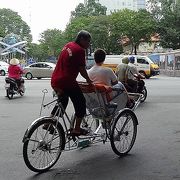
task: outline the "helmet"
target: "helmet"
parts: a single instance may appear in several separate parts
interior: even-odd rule
[[[10,64],[13,65],[18,65],[19,64],[19,60],[15,58],[14,58],[10,60]]]
[[[130,63],[134,63],[135,61],[135,57],[133,56],[131,56],[128,58]]]

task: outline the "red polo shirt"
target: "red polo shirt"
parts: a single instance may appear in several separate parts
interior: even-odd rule
[[[78,85],[76,81],[79,71],[79,67],[81,66],[85,66],[85,50],[76,43],[74,42],[68,42],[70,43],[66,44],[62,50],[61,54],[60,54],[54,71],[51,78],[51,86],[54,88],[58,88],[62,89],[69,88],[77,87]]]

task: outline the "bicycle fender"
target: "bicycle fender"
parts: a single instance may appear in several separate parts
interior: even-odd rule
[[[42,117],[41,117],[34,120],[31,124],[26,130],[24,135],[23,138],[22,142],[24,143],[26,141],[29,134],[29,133],[34,125],[40,122],[41,121],[43,121],[50,118],[46,116]]]
[[[126,111],[128,111],[135,117],[136,125],[140,124],[138,122],[138,121],[137,117],[134,112],[130,109],[128,108],[123,108],[125,109],[121,109],[116,116],[117,117],[121,116],[122,113]]]

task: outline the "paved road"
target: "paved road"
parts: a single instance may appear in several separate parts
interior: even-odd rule
[[[12,100],[5,99],[4,81],[4,77],[0,77],[0,119],[1,123],[0,130],[0,180],[79,180],[151,180],[180,180],[180,152],[179,154],[180,145],[180,78],[176,78],[161,76],[157,77],[154,77],[146,81],[148,92],[148,96],[147,101],[139,106],[136,112],[139,122],[137,140],[129,155],[123,158],[118,158],[113,152],[109,144],[98,144],[85,149],[63,153],[58,162],[49,172],[37,175],[29,170],[24,164],[22,154],[22,138],[25,130],[32,120],[38,117],[42,95],[41,90],[46,87],[50,92],[47,96],[48,101],[51,97],[51,91],[49,79],[26,81],[26,93],[24,97],[17,97]],[[69,112],[71,112],[71,106]]]

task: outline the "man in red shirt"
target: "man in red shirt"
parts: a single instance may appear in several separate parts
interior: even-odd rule
[[[68,99],[70,98],[73,104],[75,110],[75,114],[76,122],[75,127],[72,131],[71,133],[78,136],[79,135],[86,134],[85,130],[80,128],[80,126],[82,119],[86,113],[86,102],[82,92],[76,80],[77,77],[79,73],[86,79],[87,83],[91,83],[91,81],[89,77],[85,68],[85,49],[87,49],[88,48],[90,44],[91,36],[89,32],[83,30],[78,33],[78,34],[74,42],[70,42],[65,45],[60,54],[54,71],[51,78],[51,85],[61,99],[61,102],[65,110],[66,108],[68,103]],[[51,113],[53,115],[58,115],[57,110],[57,106],[55,106]]]

